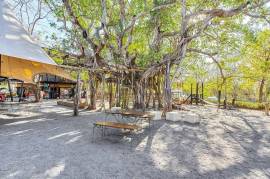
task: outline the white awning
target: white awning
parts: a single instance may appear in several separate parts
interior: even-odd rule
[[[3,2],[6,0],[0,0],[0,54],[8,56],[42,63],[54,65],[57,65],[45,52],[31,37],[28,33],[23,27],[21,23],[16,19],[7,3],[8,2]]]

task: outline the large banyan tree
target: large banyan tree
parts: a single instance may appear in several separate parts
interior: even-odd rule
[[[61,25],[61,29],[65,33],[64,45],[60,46],[61,50],[77,59],[76,63],[68,64],[88,69],[90,92],[91,90],[91,106],[95,109],[95,94],[96,90],[95,79],[101,79],[100,70],[108,71],[117,78],[124,75],[130,85],[132,84],[132,88],[135,100],[134,104],[136,108],[143,108],[148,99],[144,96],[144,91],[147,86],[151,86],[156,99],[161,99],[161,89],[163,92],[163,103],[165,111],[171,110],[172,106],[171,91],[172,69],[176,69],[181,65],[181,61],[186,57],[187,53],[193,53],[212,54],[204,51],[199,44],[203,44],[211,43],[211,39],[201,38],[209,29],[216,28],[227,20],[238,22],[245,20],[246,16],[253,18],[266,18],[266,12],[268,0],[221,0],[217,1],[209,0],[201,1],[203,0],[46,0],[46,2],[57,18]]]

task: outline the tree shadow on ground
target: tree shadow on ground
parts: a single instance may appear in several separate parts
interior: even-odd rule
[[[123,135],[118,135],[120,131],[110,130],[107,139],[98,138],[96,142],[92,142],[92,129],[93,123],[104,119],[104,115],[100,113],[86,113],[77,118],[69,118],[56,112],[52,114],[58,120],[46,121],[43,123],[35,123],[31,122],[12,127],[8,126],[5,130],[12,135],[0,136],[0,145],[1,149],[0,153],[4,162],[0,169],[0,176],[7,176],[12,174],[21,178],[29,178],[32,176],[39,178],[54,177],[65,178],[71,178],[75,176],[78,178],[109,178],[208,178],[265,177],[269,176],[266,171],[270,169],[270,155],[261,151],[263,149],[269,148],[265,136],[269,131],[263,122],[254,124],[249,118],[242,114],[238,116],[233,113],[223,114],[229,118],[235,117],[230,121],[225,118],[217,119],[217,113],[211,114],[211,117],[205,117],[200,124],[195,126],[180,122],[174,122],[162,120],[154,120],[150,129],[146,128],[138,133],[126,133]],[[265,172],[261,176],[255,172]],[[45,118],[50,118],[51,114]],[[125,140],[129,138],[132,140]]]

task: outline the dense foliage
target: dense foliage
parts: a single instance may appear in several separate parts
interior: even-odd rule
[[[56,20],[51,20],[51,28],[55,28],[62,35],[54,34],[48,37],[52,43],[51,48],[55,49],[62,54],[68,54],[61,63],[83,67],[87,69],[105,68],[110,69],[144,69],[137,76],[138,83],[159,73],[169,66],[169,76],[165,77],[165,86],[179,88],[174,82],[183,82],[183,91],[190,92],[190,83],[205,82],[205,96],[216,96],[218,90],[222,90],[222,94],[228,98],[261,102],[267,100],[268,89],[270,84],[269,77],[270,63],[269,58],[270,54],[269,7],[268,1],[258,0],[249,1],[243,0],[222,0],[218,1],[206,0],[153,0],[149,1],[143,0],[44,0]],[[166,95],[166,87],[163,91]]]

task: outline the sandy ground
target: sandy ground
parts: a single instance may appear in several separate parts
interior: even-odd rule
[[[93,122],[105,119],[103,113],[82,111],[80,117],[71,117],[72,110],[64,107],[57,106],[55,101],[38,104],[26,104],[19,107],[13,107],[12,116],[8,116],[6,111],[0,110],[0,178],[99,178],[103,179],[110,178],[136,178],[140,179],[147,178],[246,178],[270,178],[270,117],[264,117],[262,112],[253,111],[223,110],[218,111],[214,108],[207,107],[185,106],[200,117],[201,121],[199,125],[194,125],[184,122],[176,122],[160,120],[155,120],[150,130],[146,129],[137,133],[120,135],[120,131],[108,130],[106,138],[101,138],[97,129],[94,138],[92,132]]]

